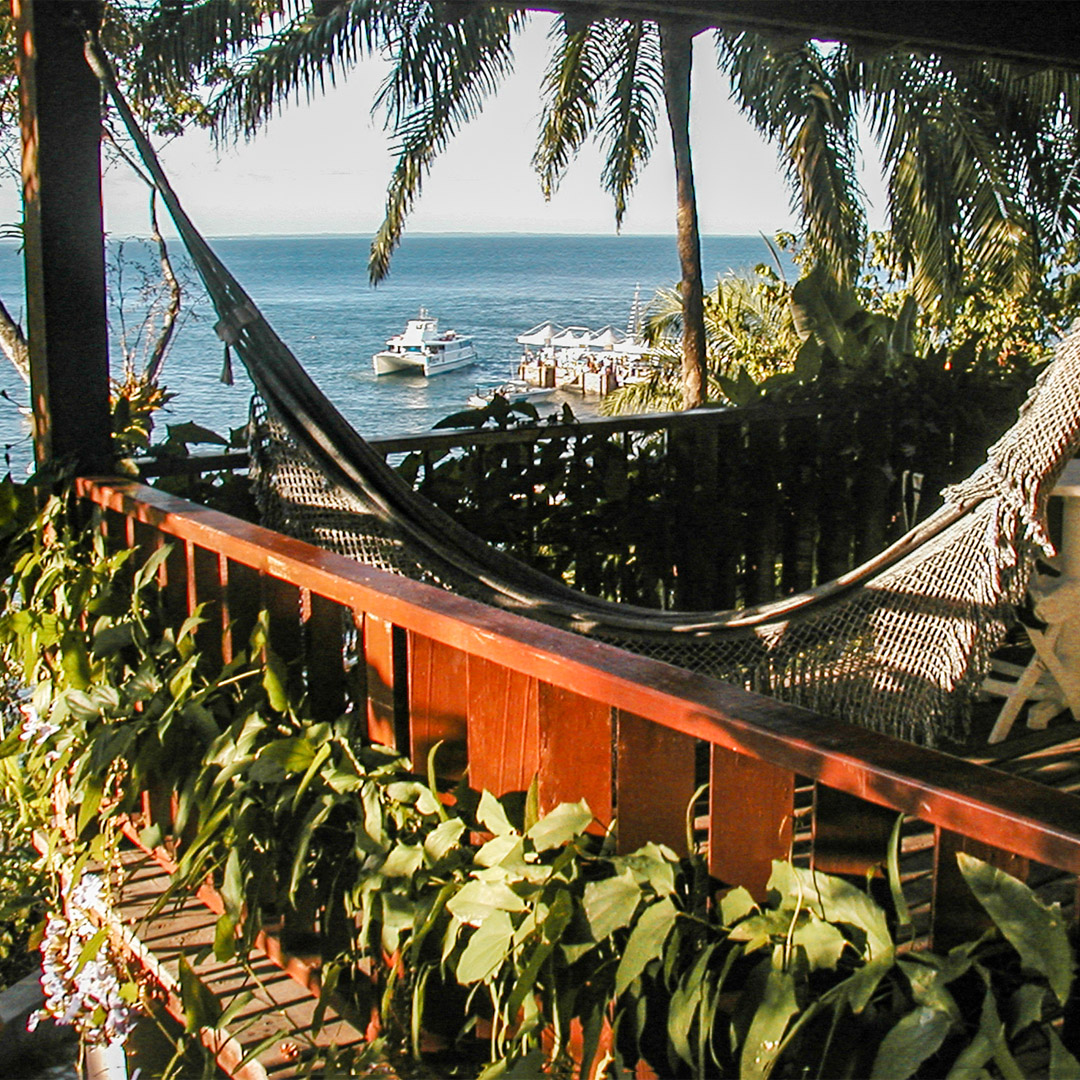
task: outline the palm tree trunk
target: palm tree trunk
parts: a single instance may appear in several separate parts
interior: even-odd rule
[[[672,137],[677,185],[677,243],[682,275],[680,285],[683,308],[683,408],[688,409],[702,405],[705,398],[705,335],[700,240],[689,134],[689,117],[692,45],[697,28],[684,21],[660,22],[660,37],[666,107]]]

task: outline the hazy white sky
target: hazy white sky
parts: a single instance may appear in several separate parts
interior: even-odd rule
[[[216,152],[204,132],[192,132],[168,147],[162,157],[175,187],[200,230],[209,235],[337,232],[371,234],[379,224],[391,165],[390,140],[370,108],[385,69],[380,60],[364,61],[336,88],[309,103],[291,104],[255,140]],[[515,73],[435,165],[407,227],[413,232],[614,232],[613,204],[600,187],[601,157],[591,146],[584,150],[551,203],[545,203],[530,163],[539,117],[538,89],[547,53],[547,17],[538,16],[517,44]],[[770,234],[793,223],[775,155],[729,103],[726,80],[717,72],[711,38],[701,35],[695,53],[692,129],[701,229],[704,234]],[[631,200],[622,231],[645,234],[674,232],[674,177],[666,120],[662,122],[654,155]],[[106,224],[114,236],[146,232],[146,189],[120,166],[106,176]]]

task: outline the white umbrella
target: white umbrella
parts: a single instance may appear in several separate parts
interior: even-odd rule
[[[530,345],[545,346],[551,343],[553,338],[560,333],[561,328],[550,322],[545,322],[517,337],[517,342],[524,345]]]

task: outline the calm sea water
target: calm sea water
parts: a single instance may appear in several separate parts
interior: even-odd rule
[[[679,278],[675,243],[671,237],[491,235],[419,235],[407,237],[395,257],[390,277],[376,289],[369,286],[366,273],[367,237],[351,236],[220,238],[212,245],[322,389],[362,434],[372,437],[425,431],[447,414],[463,407],[475,388],[493,387],[513,376],[519,351],[514,337],[546,319],[565,325],[625,328],[637,285],[644,301]],[[164,370],[163,382],[177,395],[162,423],[193,421],[219,431],[240,425],[246,417],[251,387],[238,364],[233,388],[219,383],[223,350],[212,329],[215,318],[208,302],[191,293],[192,315],[178,335]],[[440,328],[473,335],[479,358],[476,365],[430,379],[407,375],[374,377],[370,357],[422,307],[440,320]],[[748,268],[768,258],[764,243],[757,237],[707,237],[702,240],[706,285],[727,271]],[[0,441],[17,471],[30,460],[27,423],[15,406],[0,399]],[[0,244],[0,295],[13,313],[22,311],[22,264],[16,247]],[[128,326],[138,323],[138,273],[128,265],[119,291],[127,297]],[[0,388],[22,403],[28,393],[9,365],[0,363]],[[579,416],[595,412],[595,399],[569,398]],[[121,322],[114,307],[112,318],[114,336]]]

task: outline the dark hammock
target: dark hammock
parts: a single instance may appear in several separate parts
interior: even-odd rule
[[[92,40],[86,47],[88,62],[106,87],[171,215],[219,316],[216,332],[243,362],[263,404],[252,449],[252,476],[266,524],[385,569],[430,582],[488,603],[888,733],[929,744],[964,735],[970,691],[979,685],[1025,591],[1037,551],[1050,549],[1045,530],[1046,502],[1059,474],[1080,445],[1080,334],[1065,340],[1011,429],[989,452],[987,462],[966,481],[946,491],[944,507],[869,563],[810,592],[744,611],[664,612],[608,602],[577,592],[478,539],[409,487],[357,433],[313,382],[186,216],[151,146],[116,87],[108,62]]]

